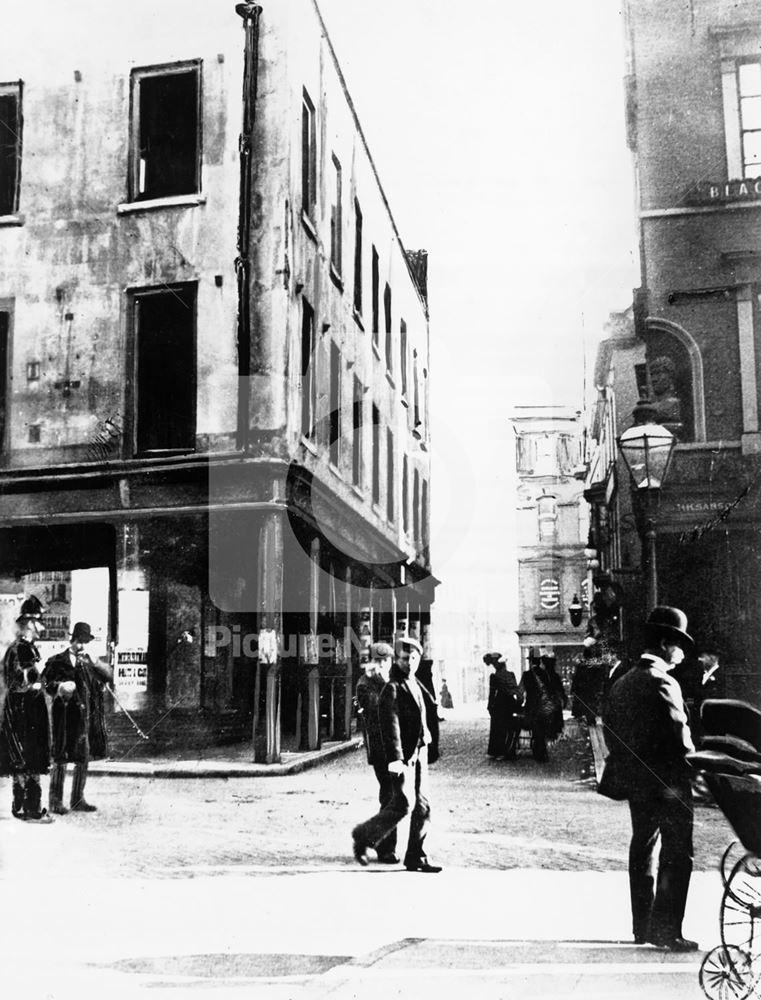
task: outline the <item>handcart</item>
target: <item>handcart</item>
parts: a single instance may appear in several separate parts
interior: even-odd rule
[[[687,756],[690,764],[701,772],[710,791],[738,838],[725,851],[720,864],[723,888],[719,917],[721,943],[706,954],[701,965],[699,976],[701,986],[708,1000],[758,1000],[761,996],[761,713],[745,702],[717,699],[705,702],[701,716],[704,735],[698,751]]]

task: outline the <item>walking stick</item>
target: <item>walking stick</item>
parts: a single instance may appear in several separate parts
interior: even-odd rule
[[[149,741],[150,737],[144,733],[120,700],[113,687],[106,685],[106,688],[119,706],[126,717],[133,727],[139,737],[145,741]]]

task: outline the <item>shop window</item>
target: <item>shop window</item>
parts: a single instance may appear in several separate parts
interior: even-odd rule
[[[22,142],[21,90],[23,86],[19,83],[0,84],[0,216],[11,215],[18,211]]]
[[[138,453],[191,451],[195,449],[196,395],[196,285],[188,284],[136,293],[134,297],[135,331],[135,417],[136,429],[135,440]]]
[[[133,70],[131,75],[132,93],[132,122],[130,172],[130,198],[135,201],[193,194],[200,191],[201,115],[200,101],[201,89],[201,62],[196,61],[155,68]]]

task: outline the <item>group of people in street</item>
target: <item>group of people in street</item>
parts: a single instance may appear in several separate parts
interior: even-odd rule
[[[428,765],[438,759],[438,705],[430,686],[419,676],[423,646],[413,637],[405,636],[395,639],[394,647],[382,642],[372,644],[366,670],[357,687],[357,700],[363,724],[368,762],[373,768],[378,784],[380,809],[375,815],[354,827],[352,834],[354,857],[360,865],[367,866],[370,860],[369,851],[374,849],[378,863],[398,864],[400,860],[396,852],[396,829],[405,816],[410,816],[408,840],[403,860],[406,871],[433,874],[443,870],[426,855],[425,844],[431,813],[428,785]]]
[[[484,654],[483,661],[495,671],[490,677],[487,707],[490,717],[490,727],[487,755],[496,759],[503,758],[509,760],[516,759],[521,730],[530,730],[531,751],[535,760],[545,763],[548,759],[547,743],[558,738],[564,727],[563,711],[567,704],[567,698],[562,681],[556,670],[556,659],[551,649],[541,651],[540,657],[531,657],[529,668],[518,683],[502,654],[495,652]]]
[[[112,671],[106,664],[95,662],[86,654],[85,647],[94,638],[87,622],[77,622],[73,627],[68,648],[51,657],[42,665],[38,642],[44,631],[42,603],[32,595],[22,603],[16,623],[17,636],[5,652],[3,663],[3,687],[5,695],[0,724],[0,775],[12,777],[12,815],[22,821],[43,824],[51,824],[54,815],[65,815],[69,810],[64,801],[64,788],[67,763],[75,764],[69,806],[76,812],[93,812],[96,808],[84,798],[89,761],[106,755],[104,688],[112,679]],[[41,776],[50,773],[48,807],[42,805]]]

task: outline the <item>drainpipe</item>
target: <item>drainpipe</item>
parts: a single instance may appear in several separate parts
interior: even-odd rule
[[[259,21],[263,8],[251,2],[236,4],[236,13],[243,19],[245,38],[244,47],[243,102],[243,123],[239,141],[240,167],[240,189],[237,257],[235,261],[238,299],[238,320],[237,331],[239,383],[236,445],[239,450],[247,450],[250,420],[249,411],[252,337],[250,299],[250,272],[253,135],[255,123],[259,52]]]

